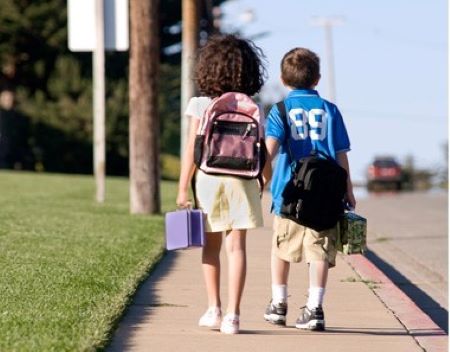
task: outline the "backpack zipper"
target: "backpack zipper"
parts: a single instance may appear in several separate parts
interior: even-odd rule
[[[220,133],[233,132],[229,134],[231,134],[240,135],[244,140],[252,131],[252,129],[256,129],[256,125],[255,123],[240,122],[230,122],[214,121],[213,124],[215,126],[213,129],[213,133],[215,132],[214,129],[216,128],[222,130],[216,132]],[[256,130],[256,134],[255,137],[258,137],[258,131]]]
[[[252,127],[257,127],[252,125],[254,124],[249,123],[248,122],[247,127],[243,136],[244,140],[246,138],[251,131]]]

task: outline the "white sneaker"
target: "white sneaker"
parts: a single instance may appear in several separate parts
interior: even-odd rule
[[[223,319],[221,325],[220,331],[223,333],[228,334],[238,334],[239,332],[239,316],[234,314],[227,314]]]
[[[211,328],[218,327],[221,321],[222,314],[221,313],[221,309],[218,307],[209,307],[208,309],[203,315],[200,319],[198,325],[202,327],[207,327]]]

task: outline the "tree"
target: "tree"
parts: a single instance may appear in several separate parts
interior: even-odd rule
[[[26,140],[29,149],[18,154],[17,159],[27,159],[22,164],[27,168],[53,172],[92,173],[92,62],[91,53],[71,53],[67,47],[67,0],[0,0],[0,108],[4,99],[13,96],[15,101],[14,108],[7,107],[5,114],[22,117],[28,124]],[[129,52],[108,52],[106,56],[106,131],[107,175],[128,175],[129,159],[128,93]],[[160,50],[161,60],[159,90],[159,111],[163,118],[160,124],[162,152],[174,155],[179,154],[180,118],[180,52],[171,53]],[[160,5],[159,29],[161,48],[179,47],[181,39],[181,0],[163,0]],[[218,6],[224,0],[198,0],[201,5],[200,27],[203,39],[210,30],[211,19],[207,10],[212,6]],[[7,133],[12,139],[17,131],[6,131],[12,124],[2,124],[2,137]]]
[[[130,0],[130,70],[129,87],[130,121],[129,125],[130,167],[130,213],[144,214],[160,212],[160,197],[159,182],[160,176],[159,153],[159,136],[158,95],[157,83],[159,68],[158,10],[159,0]]]

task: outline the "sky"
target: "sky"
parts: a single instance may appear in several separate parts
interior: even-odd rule
[[[222,29],[226,31],[240,30],[244,37],[251,37],[266,55],[268,79],[261,94],[264,101],[270,103],[278,101],[285,93],[279,80],[280,74],[279,64],[284,53],[295,47],[305,47],[317,53],[321,59],[321,81],[316,88],[322,97],[328,99],[327,74],[324,27],[313,25],[313,17],[339,17],[342,23],[332,28],[336,103],[342,114],[350,137],[352,150],[349,154],[353,180],[364,181],[366,169],[371,160],[378,155],[393,155],[402,164],[408,156],[413,156],[416,168],[435,168],[443,166],[446,158],[443,147],[448,140],[448,85],[447,2],[443,0],[424,1],[414,0],[343,1],[333,0],[277,0],[230,0],[222,6],[223,17]]]

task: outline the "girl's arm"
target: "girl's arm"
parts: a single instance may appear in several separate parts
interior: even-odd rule
[[[350,169],[347,154],[347,152],[341,152],[337,153],[337,160],[340,166],[344,168],[347,172],[348,176],[347,181],[347,190],[346,199],[350,206],[354,209],[356,206],[356,200],[353,193],[353,187],[350,174]]]
[[[195,139],[199,124],[200,120],[194,117],[190,117],[190,121],[189,134],[188,141],[181,162],[181,168],[179,180],[178,193],[176,201],[176,205],[180,207],[186,207],[192,204],[190,199],[189,201],[189,189],[191,180],[193,175],[195,171],[194,156],[194,151]]]

